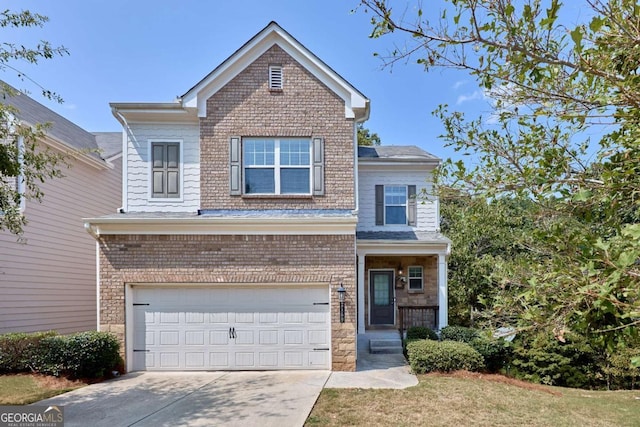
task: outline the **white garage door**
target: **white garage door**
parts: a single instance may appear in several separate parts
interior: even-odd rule
[[[208,288],[186,287],[175,288],[135,286],[133,290],[133,326],[133,361],[133,370],[257,370],[280,369],[330,369],[330,318],[329,291],[327,287],[231,288],[212,287]]]

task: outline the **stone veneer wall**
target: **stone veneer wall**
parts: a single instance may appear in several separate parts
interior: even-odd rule
[[[309,283],[331,283],[332,370],[355,371],[356,347],[356,331],[355,266],[354,261],[355,235],[224,235],[105,235],[100,238],[100,330],[114,332],[122,345],[122,355],[126,358],[125,343],[125,285],[139,283],[242,283],[246,284]],[[345,323],[339,323],[339,305],[335,290],[340,282],[347,290]]]
[[[409,305],[418,305],[433,306],[438,305],[438,258],[435,254],[431,256],[407,256],[401,257],[367,256],[365,260],[365,325],[369,326],[369,269],[392,269],[396,275],[398,265],[402,266],[405,275],[407,275],[409,266],[423,266],[423,291],[408,291],[408,280],[402,289],[395,288],[396,306]],[[398,313],[396,308],[396,324],[398,319]]]
[[[274,45],[216,93],[207,102],[207,117],[200,119],[201,178],[201,209],[355,209],[354,174],[354,121],[345,117],[345,102],[323,84],[278,46]],[[290,196],[262,197],[230,196],[229,191],[229,140],[231,136],[250,137],[324,137],[325,169],[325,196],[302,197]],[[268,89],[268,67],[275,64],[282,66],[284,83],[282,91],[273,91]]]

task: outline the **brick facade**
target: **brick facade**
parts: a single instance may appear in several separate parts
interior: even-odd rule
[[[323,84],[278,46],[274,45],[210,98],[207,102],[207,118],[200,118],[201,160],[201,209],[355,209],[354,183],[354,121],[345,117],[345,102]],[[325,195],[310,197],[253,197],[229,196],[229,140],[230,136],[255,137],[322,137],[325,142]],[[268,66],[275,64],[282,65],[284,82],[282,91],[270,91],[268,87]]]
[[[438,257],[434,255],[432,256],[407,256],[399,257],[367,256],[365,260],[365,324],[369,326],[369,271],[372,269],[382,269],[393,270],[397,274],[398,265],[402,266],[405,275],[408,275],[408,266],[423,266],[423,291],[408,290],[408,283],[405,283],[401,288],[395,287],[396,307],[409,305],[416,306],[434,306],[438,305]],[[398,318],[397,308],[396,310],[396,323]]]
[[[260,284],[295,283],[331,283],[332,361],[333,370],[355,371],[355,333],[356,315],[354,249],[356,236],[350,235],[112,235],[100,237],[100,330],[113,332],[119,337],[125,358],[125,285],[139,283],[169,283],[173,284],[202,283],[222,284],[227,283]],[[347,290],[345,323],[339,323],[339,306],[335,289],[340,281]]]

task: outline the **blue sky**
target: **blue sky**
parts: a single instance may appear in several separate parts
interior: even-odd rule
[[[31,45],[42,39],[68,48],[71,55],[43,61],[36,66],[18,63],[11,64],[47,88],[60,93],[65,102],[60,105],[42,98],[37,87],[27,81],[22,81],[10,70],[4,70],[0,77],[17,88],[29,90],[34,98],[89,131],[120,131],[119,125],[110,112],[108,102],[167,102],[184,93],[271,21],[275,21],[362,92],[371,100],[371,117],[365,126],[381,136],[383,144],[416,145],[445,159],[455,154],[438,137],[443,131],[441,123],[430,114],[441,102],[461,111],[488,111],[489,107],[473,80],[461,73],[448,70],[426,72],[414,62],[396,64],[393,69],[383,69],[381,60],[374,56],[374,52],[384,53],[394,48],[390,38],[369,39],[371,15],[361,10],[351,12],[358,4],[358,0],[241,0],[227,1],[179,0],[61,0],[55,1],[5,0],[3,7],[15,10],[23,8],[49,16],[50,22],[42,29],[14,30],[2,29],[3,40]]]

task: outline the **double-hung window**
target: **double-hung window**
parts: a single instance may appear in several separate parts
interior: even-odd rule
[[[414,291],[423,290],[423,267],[419,266],[410,266],[408,270],[408,279],[409,283],[407,288]]]
[[[375,185],[375,224],[383,226],[386,225],[400,225],[417,226],[417,218],[416,185]]]
[[[152,198],[180,198],[180,142],[151,142],[152,169],[151,190],[151,194]]]
[[[290,138],[275,139],[271,138],[244,138],[243,145],[244,194],[273,194],[277,195],[292,194],[299,194],[304,195],[311,194],[311,169],[312,165],[311,144],[310,139]]]

